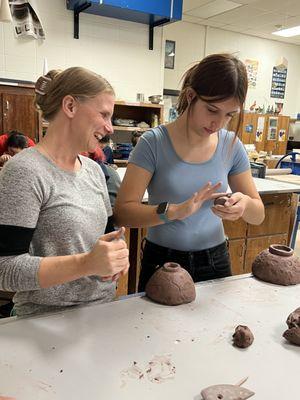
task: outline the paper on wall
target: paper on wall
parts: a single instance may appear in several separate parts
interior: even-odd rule
[[[37,39],[45,39],[45,33],[38,15],[37,5],[35,0],[9,0],[9,4],[16,37],[27,36],[32,36]]]

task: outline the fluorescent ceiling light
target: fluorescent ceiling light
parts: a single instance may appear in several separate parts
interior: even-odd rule
[[[291,37],[295,36],[300,35],[300,26],[295,26],[295,27],[284,29],[279,30],[274,32],[272,32],[272,34],[285,37]]]

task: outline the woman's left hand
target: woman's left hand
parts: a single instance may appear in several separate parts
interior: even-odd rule
[[[242,217],[246,209],[249,198],[250,197],[240,192],[234,192],[226,201],[224,205],[214,205],[212,208],[212,212],[216,215],[222,219],[227,220],[235,221]],[[218,197],[222,196],[219,192]],[[224,196],[226,196],[225,192]]]

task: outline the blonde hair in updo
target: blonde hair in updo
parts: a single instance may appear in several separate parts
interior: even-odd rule
[[[85,100],[93,98],[103,92],[109,93],[113,95],[115,94],[113,88],[105,78],[87,69],[80,67],[72,67],[63,71],[57,70],[50,70],[45,76],[41,76],[37,81],[35,85],[35,104],[37,109],[45,120],[50,121],[52,120],[61,108],[63,98],[68,95],[80,100]]]

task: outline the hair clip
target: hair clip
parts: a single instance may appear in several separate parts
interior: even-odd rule
[[[35,93],[37,93],[41,95],[45,95],[47,92],[46,90],[48,85],[52,80],[50,77],[46,76],[41,76],[37,81],[35,87]]]

